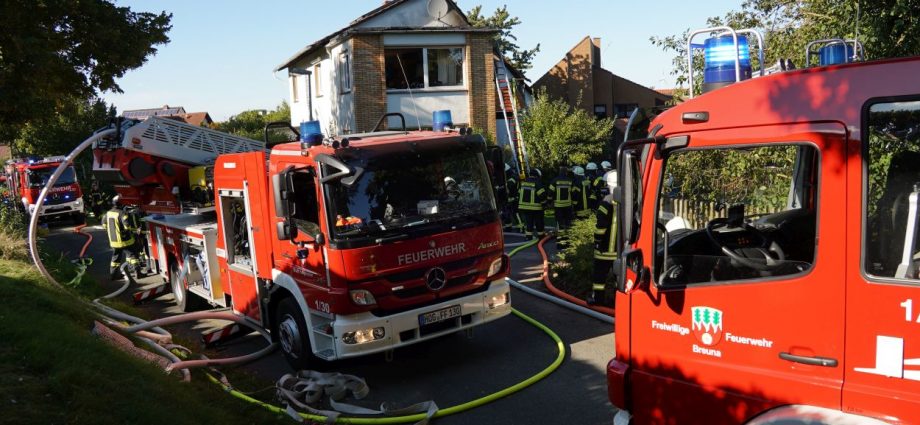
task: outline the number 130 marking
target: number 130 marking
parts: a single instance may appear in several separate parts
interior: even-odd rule
[[[905,309],[905,320],[908,322],[913,322],[920,323],[920,315],[919,313],[916,319],[917,320],[913,320],[913,315],[912,306],[913,302],[911,298],[900,303],[899,305]]]

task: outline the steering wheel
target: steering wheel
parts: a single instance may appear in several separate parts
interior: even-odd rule
[[[727,218],[715,218],[708,223],[706,227],[706,233],[709,238],[722,252],[733,260],[742,265],[760,271],[766,271],[773,270],[781,266],[785,258],[785,254],[780,246],[768,236],[761,231],[747,223],[742,223],[740,227],[730,223]],[[753,250],[763,257],[759,259],[749,257],[744,253],[728,247],[720,240],[715,235],[715,229],[726,228],[732,229],[741,228],[760,241],[754,246],[742,248]]]

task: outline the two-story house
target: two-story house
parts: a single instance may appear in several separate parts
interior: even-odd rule
[[[346,134],[371,130],[383,114],[395,112],[403,114],[408,128],[432,127],[432,112],[438,110],[450,110],[455,125],[468,125],[496,136],[496,66],[503,67],[503,61],[497,61],[493,49],[493,38],[497,30],[472,27],[463,13],[452,0],[392,0],[356,19],[347,26],[308,45],[276,67],[275,71],[288,70],[292,124],[296,127],[303,121],[318,120],[325,134]],[[389,118],[389,128],[399,128],[399,119]]]

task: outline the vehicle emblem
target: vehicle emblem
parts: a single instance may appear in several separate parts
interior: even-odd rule
[[[443,268],[436,267],[429,270],[426,275],[426,286],[432,291],[439,291],[445,287],[446,283],[446,273]]]
[[[707,346],[712,346],[717,344],[721,339],[723,328],[723,315],[722,311],[714,308],[703,306],[691,307],[692,319],[692,324],[691,328],[695,337],[703,344]]]

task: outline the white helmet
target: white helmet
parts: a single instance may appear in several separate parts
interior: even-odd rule
[[[612,164],[608,161],[604,160],[606,161],[602,161],[601,166],[604,170],[609,170],[612,168]]]
[[[450,176],[447,176],[443,178],[445,185],[455,185],[457,184],[455,180]]]
[[[590,171],[594,171],[598,169],[597,164],[593,162],[590,162],[586,164],[586,169]]]
[[[616,170],[610,170],[604,174],[604,179],[608,187],[611,191],[618,185],[617,172]]]
[[[573,173],[577,176],[583,176],[585,175],[585,171],[583,167],[579,166],[574,166],[573,169]]]

